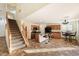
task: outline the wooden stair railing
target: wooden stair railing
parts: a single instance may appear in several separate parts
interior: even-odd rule
[[[26,31],[24,25],[22,25],[21,33],[24,39],[25,43],[27,47],[30,47],[29,41],[28,40]]]
[[[21,29],[19,26],[17,20],[16,22],[18,26],[22,36],[25,43],[26,48],[27,47],[31,47],[30,46],[27,36],[26,30],[24,26],[25,25],[21,25]]]
[[[11,38],[12,40],[10,29],[8,21],[8,19],[5,21],[7,21],[7,25],[6,26],[8,39],[8,44],[9,46],[8,45],[9,53],[11,53]]]
[[[11,53],[11,40],[12,38],[9,26],[8,28],[8,32],[9,36],[8,34],[9,39],[9,43],[10,45],[9,44],[10,51]]]
[[[8,38],[7,40],[9,41],[7,43],[8,43],[8,50],[9,50],[9,53],[12,53],[13,50],[12,49],[14,48],[12,47],[13,45],[12,45],[12,40],[13,38],[12,38],[12,34],[10,30],[10,24],[9,24],[9,19],[8,18],[6,18],[6,22],[8,23],[6,24],[7,33],[6,33],[7,35],[6,35]],[[22,32],[18,26],[19,30],[20,30],[22,37],[23,37],[25,44],[25,46],[29,47],[30,45],[28,39],[27,39],[26,30],[25,29],[24,26],[22,26]],[[16,22],[17,23],[17,22]],[[17,25],[18,25],[18,24]]]

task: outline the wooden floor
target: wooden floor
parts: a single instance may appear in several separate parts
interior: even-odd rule
[[[66,41],[63,39],[52,39],[47,42],[38,43],[32,40],[28,40],[30,41],[31,48],[55,48],[64,47],[68,47],[79,46],[79,45],[78,41],[77,41],[73,39],[71,43],[71,41]]]
[[[75,40],[74,42],[74,39],[72,43],[67,41],[65,41],[62,39],[53,39],[48,42],[48,43],[41,45],[38,43],[34,43],[37,44],[37,45],[32,45],[32,48],[52,48],[50,47],[55,48],[68,47],[72,47],[76,46],[78,47],[72,50],[68,50],[56,51],[43,52],[33,53],[27,53],[22,50],[24,49],[19,49],[15,51],[14,50],[12,54],[9,54],[7,48],[5,41],[5,38],[0,38],[0,56],[79,56],[79,46],[78,48],[79,44],[78,43],[77,44]],[[31,42],[32,44],[33,44],[33,42]],[[51,44],[52,44],[52,45],[51,46]],[[44,46],[43,47],[43,45],[44,45]]]

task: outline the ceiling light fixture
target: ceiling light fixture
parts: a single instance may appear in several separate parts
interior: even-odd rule
[[[70,23],[66,20],[64,20],[63,24],[67,24]]]

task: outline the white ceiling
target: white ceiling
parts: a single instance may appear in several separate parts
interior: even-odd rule
[[[29,15],[30,15],[38,10],[43,7],[47,5],[47,3],[18,3],[17,6],[17,12],[19,16],[23,18],[28,16]],[[22,16],[22,14],[23,14],[23,15]]]
[[[34,12],[24,19],[26,19],[26,21],[36,22],[39,23],[39,22],[44,23],[42,22],[48,23],[52,23],[54,20],[55,22],[59,20],[59,21],[63,19],[65,19],[63,18],[68,16],[70,19],[73,18],[79,19],[79,4],[75,3],[62,3],[64,4],[60,3],[56,3],[58,4],[55,3],[53,4],[47,4],[49,5],[42,7],[44,8],[41,8],[38,10]]]

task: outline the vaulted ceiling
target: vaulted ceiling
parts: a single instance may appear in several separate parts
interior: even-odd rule
[[[13,6],[14,9],[16,6],[17,14],[18,18],[21,19],[25,20],[26,21],[37,22],[37,23],[41,22],[50,23],[54,21],[62,20],[67,17],[67,18],[72,19],[79,19],[79,4],[77,3],[49,3],[51,4],[45,3],[20,3],[16,4],[12,4],[14,5],[7,4],[10,5],[9,7]]]
[[[17,4],[17,11],[18,15],[21,15],[20,17],[26,17],[30,15],[43,7],[44,7],[48,4],[46,3],[19,3],[21,4]],[[23,14],[24,15],[22,15],[22,14]]]
[[[62,20],[66,17],[70,19],[79,19],[79,4],[75,3],[77,4],[72,3],[74,4],[69,4],[71,3],[67,4],[69,3],[63,4],[65,3],[62,4],[57,4],[59,3],[55,4],[49,4],[46,6],[38,10],[27,17],[25,18],[28,19],[31,21],[34,21],[35,19],[35,22],[38,22],[39,19],[39,22],[48,22],[48,23],[53,21],[54,20],[55,21],[60,19],[61,20]]]

